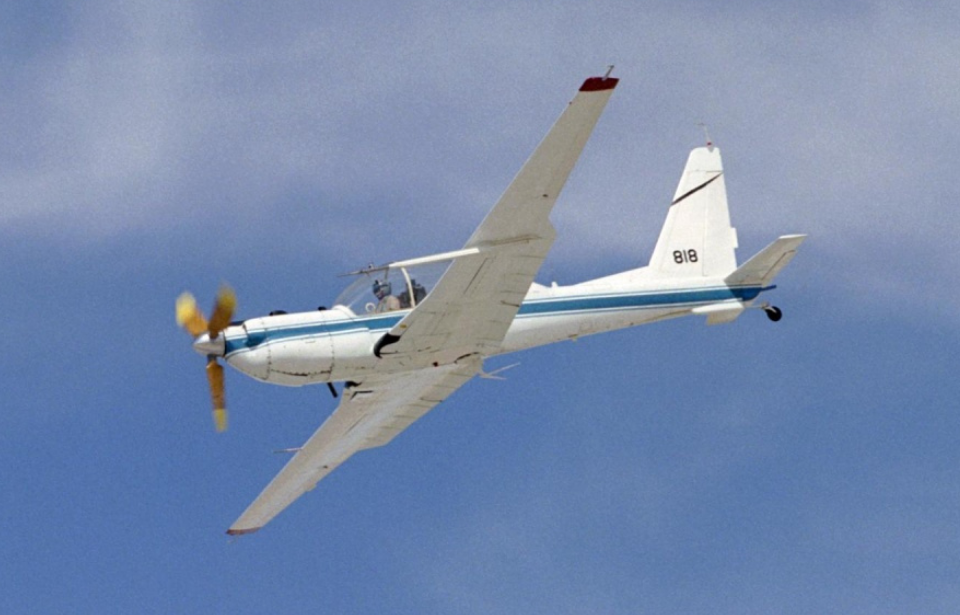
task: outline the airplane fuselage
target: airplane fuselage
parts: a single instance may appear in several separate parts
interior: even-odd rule
[[[410,310],[358,315],[341,305],[331,309],[251,318],[224,330],[224,358],[232,367],[258,380],[286,386],[296,386],[339,381],[362,381],[367,373],[412,369],[374,355],[374,347],[380,338],[400,321]],[[511,325],[498,351],[490,355],[502,354],[594,334],[692,314],[717,306],[721,309],[740,310],[749,305],[761,292],[760,286],[730,287],[722,279],[648,280],[641,279],[630,284],[605,283],[603,279],[571,286],[532,286]]]

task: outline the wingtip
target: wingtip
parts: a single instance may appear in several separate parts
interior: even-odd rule
[[[258,527],[254,527],[252,528],[241,528],[243,529],[235,528],[231,528],[227,530],[226,534],[232,536],[239,536],[251,534],[256,532],[262,528]]]
[[[620,79],[607,76],[601,77],[592,77],[585,80],[579,91],[584,92],[592,92],[610,90],[616,87],[619,80]]]

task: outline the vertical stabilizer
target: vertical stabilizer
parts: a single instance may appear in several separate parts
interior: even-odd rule
[[[730,223],[720,149],[709,145],[691,151],[650,262],[650,268],[655,274],[670,277],[720,277],[728,275],[737,268],[735,250],[737,246],[736,232]]]

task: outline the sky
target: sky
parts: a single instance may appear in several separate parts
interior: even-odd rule
[[[960,141],[960,8],[949,2],[589,2],[233,2],[5,2],[0,9],[0,295],[7,343],[0,359],[0,612],[260,613],[307,609],[341,613],[955,613],[960,606],[960,419],[957,412],[960,194],[950,153]],[[287,460],[272,450],[302,444],[336,405],[325,387],[273,388],[228,369],[229,432],[213,432],[202,361],[173,320],[174,299],[189,288],[207,305],[223,280],[237,289],[239,318],[328,304],[346,284],[345,270],[460,248],[580,85],[612,64],[620,83],[553,212],[559,235],[537,281],[569,284],[647,263],[689,149],[704,144],[703,122],[723,153],[731,212],[743,261],[781,233],[810,234],[771,298],[785,313],[776,325],[755,311],[718,328],[691,317],[493,359],[487,368],[520,361],[505,381],[475,380],[385,447],[357,454],[258,534],[231,541],[223,532]]]

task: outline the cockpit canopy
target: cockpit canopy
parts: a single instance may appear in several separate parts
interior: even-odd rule
[[[411,266],[392,266],[372,267],[350,274],[356,278],[335,300],[335,305],[346,308],[356,315],[410,309],[416,307],[429,293],[449,266],[450,259]]]

